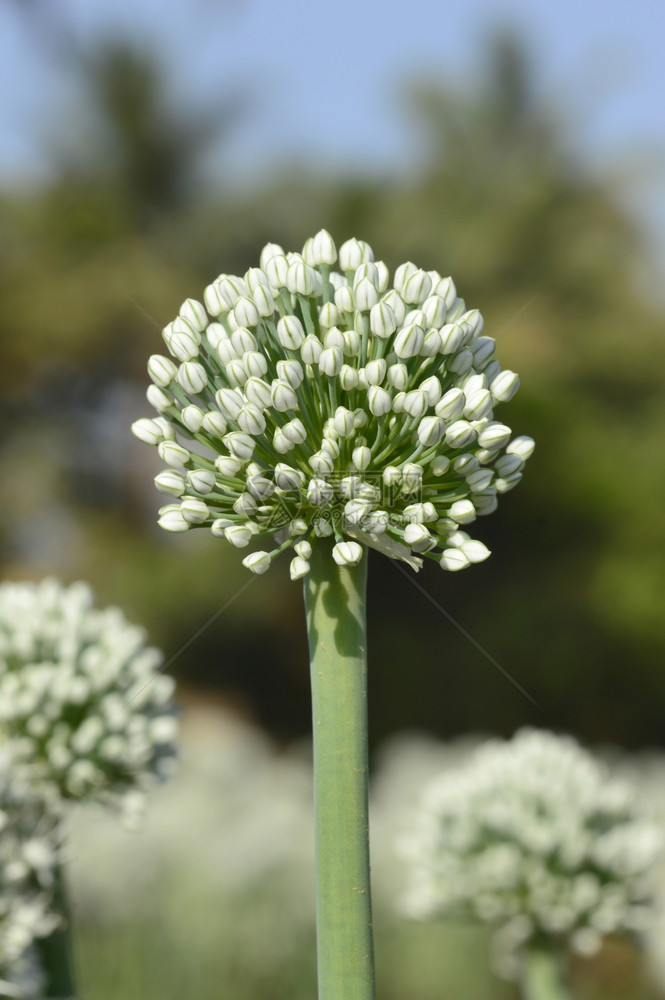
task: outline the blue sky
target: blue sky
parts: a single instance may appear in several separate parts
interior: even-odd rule
[[[475,76],[485,36],[495,27],[518,26],[531,48],[543,100],[565,105],[570,114],[579,151],[587,160],[603,168],[609,163],[632,171],[637,159],[643,164],[639,176],[628,182],[627,194],[665,248],[665,60],[662,56],[665,5],[655,0],[604,3],[599,0],[561,0],[550,4],[515,0],[469,0],[451,5],[435,0],[340,0],[327,4],[303,0],[87,0],[44,0],[44,7],[67,12],[67,20],[81,39],[120,27],[140,38],[150,38],[172,61],[174,91],[184,103],[205,96],[212,101],[229,90],[248,90],[254,99],[250,117],[235,135],[224,166],[245,177],[300,156],[321,162],[333,171],[342,167],[389,172],[412,160],[415,140],[397,100],[400,82],[424,75],[439,75],[462,82]],[[4,78],[0,108],[0,174],[40,173],[38,133],[57,131],[56,110],[67,97],[67,75],[49,63],[39,42],[6,0],[0,12],[0,61]]]

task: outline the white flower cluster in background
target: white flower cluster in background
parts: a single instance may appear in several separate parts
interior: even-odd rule
[[[50,891],[56,858],[56,852],[52,826],[43,817],[40,803],[23,787],[17,783],[11,756],[5,748],[0,748],[0,996],[34,997],[41,985],[37,964],[33,961],[32,946],[37,939],[51,933],[57,925],[57,919],[50,911]]]
[[[493,359],[495,340],[482,334],[483,317],[459,298],[453,280],[406,262],[391,275],[366,242],[351,238],[337,250],[331,236],[323,230],[307,241],[300,255],[269,243],[260,254],[260,264],[241,277],[223,273],[205,290],[204,303],[189,298],[162,333],[171,357],[150,357],[148,400],[160,415],[135,421],[131,429],[138,438],[157,447],[166,468],[155,477],[156,487],[172,499],[160,509],[159,524],[173,533],[204,525],[240,549],[267,538],[271,547],[253,552],[242,561],[254,573],[265,573],[276,554],[292,546],[291,578],[307,574],[312,544],[324,536],[334,540],[333,556],[340,566],[359,563],[365,544],[419,567],[423,556],[436,560],[445,570],[459,570],[488,557],[489,550],[463,530],[479,516],[495,511],[498,496],[517,484],[535,443],[495,418],[494,407],[510,400],[518,389],[519,377]]]
[[[67,587],[51,579],[38,583],[7,583],[0,585],[0,729],[5,735],[22,779],[43,797],[49,808],[57,808],[63,799],[81,800],[119,798],[128,805],[146,784],[167,772],[177,727],[171,700],[173,680],[159,673],[161,653],[147,646],[144,630],[129,623],[117,608],[96,609],[90,587],[80,582]]]
[[[515,956],[531,939],[553,937],[582,953],[594,953],[605,935],[640,935],[651,920],[654,869],[663,852],[663,838],[658,826],[640,815],[630,787],[615,778],[571,738],[525,729],[508,742],[490,741],[474,753],[467,764],[428,783],[410,832],[402,838],[400,849],[409,862],[409,888],[404,901],[405,912],[419,919],[447,916],[482,921],[496,926],[496,951],[504,972],[514,971]]]

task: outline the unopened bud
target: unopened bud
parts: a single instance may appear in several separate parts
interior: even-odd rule
[[[352,541],[337,543],[333,548],[333,557],[336,563],[340,566],[353,566],[359,564],[362,558],[363,552],[362,546],[356,542]]]

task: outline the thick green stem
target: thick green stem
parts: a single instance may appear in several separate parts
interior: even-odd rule
[[[572,995],[566,984],[560,956],[554,949],[534,946],[526,951],[523,962],[523,993],[525,1000],[572,1000]]]
[[[316,853],[317,933],[319,1000],[371,1000],[374,996],[374,974],[369,857],[367,717],[365,593],[367,573],[367,552],[357,567],[338,567],[332,557],[332,544],[320,538],[313,547],[310,572],[305,579],[304,591],[310,652],[313,716]]]
[[[62,868],[58,865],[55,871],[55,882],[53,900],[53,908],[63,920],[61,926],[49,936],[38,942],[40,962],[46,978],[46,988],[45,995],[51,1000],[72,1000],[76,997],[72,953],[71,923],[66,890]]]

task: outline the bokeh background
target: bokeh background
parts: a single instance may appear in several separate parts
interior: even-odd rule
[[[111,877],[142,901],[131,917],[81,876],[81,911],[88,914],[80,945],[90,997],[108,1000],[142,995],[297,999],[313,995],[312,928],[307,886],[309,689],[300,587],[289,583],[286,562],[250,584],[235,552],[205,532],[170,537],[156,527],[155,455],[128,434],[129,422],[147,413],[145,359],[161,347],[160,328],[220,271],[243,273],[269,239],[294,250],[324,225],[339,243],[352,234],[367,240],[392,267],[406,258],[453,275],[462,296],[482,311],[503,365],[520,371],[523,389],[510,407],[513,429],[536,437],[537,449],[522,483],[480,527],[493,558],[455,577],[426,566],[415,585],[379,556],[370,566],[370,732],[377,782],[387,802],[405,802],[449,741],[479,732],[509,735],[524,724],[566,730],[589,744],[656,752],[664,745],[665,437],[665,70],[660,51],[665,13],[656,3],[534,5],[525,0],[475,0],[460,6],[424,0],[322,4],[272,0],[142,0],[4,0],[0,6],[0,457],[0,560],[4,578],[83,578],[147,628],[172,662],[185,712],[184,775],[137,847],[95,827],[88,842],[145,879],[145,895]],[[428,1000],[449,995],[510,996],[472,956],[486,953],[479,936],[441,938],[441,929],[396,929],[388,916],[384,934],[403,943],[383,947],[385,1000]],[[630,954],[618,951],[579,974],[587,996],[658,997]],[[185,863],[196,852],[195,825],[207,865],[233,870],[241,846],[250,872],[247,883],[197,880]],[[216,809],[186,824],[181,805],[194,787],[200,804],[219,796]],[[243,828],[213,845],[215,831],[244,817],[257,828],[254,840]],[[283,851],[269,852],[280,807],[286,811]],[[274,915],[290,914],[284,942],[276,933]],[[404,743],[406,730],[427,735]]]

